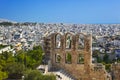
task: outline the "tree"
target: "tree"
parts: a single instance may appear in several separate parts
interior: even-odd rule
[[[38,65],[40,65],[42,63],[43,55],[43,51],[41,47],[42,46],[37,46],[32,49],[34,50],[25,51],[21,50],[21,51],[16,52],[15,57],[14,55],[13,57],[11,52],[4,52],[1,54],[0,55],[0,80],[7,78],[8,75],[8,79],[21,79],[24,73],[27,72],[26,69],[27,70],[32,69],[32,71],[30,71],[28,71],[28,76],[29,79],[26,80],[37,80],[35,79],[40,80],[55,80],[54,78],[56,77],[54,76],[49,75],[51,76],[44,76],[41,74],[40,73],[40,72],[35,70]],[[33,71],[35,74],[32,73],[32,72]],[[31,77],[32,77],[34,78],[31,79]]]
[[[71,63],[72,57],[70,53],[67,53],[67,63]]]
[[[32,53],[31,57],[37,61],[43,61],[42,60],[42,54],[40,50],[34,50],[30,52]],[[42,62],[40,62],[40,63],[41,63]]]
[[[33,50],[27,51],[26,57],[27,56],[26,60],[27,66],[32,68],[33,69],[34,69],[42,63],[43,55],[43,51],[41,47],[42,46],[37,46],[33,47]],[[29,63],[28,64],[28,62],[29,62]]]
[[[28,70],[27,72],[26,70],[25,76],[25,80],[41,80],[39,79],[44,80],[40,77],[42,77],[40,72],[37,70]]]
[[[0,80],[4,79],[8,77],[7,74],[7,72],[3,72],[2,70],[2,66],[0,64]]]
[[[56,77],[53,75],[44,75],[42,79],[43,80],[56,80]]]
[[[56,77],[53,75],[43,75],[39,72],[41,71],[35,70],[28,70],[27,72],[26,70],[25,76],[25,80],[56,80]]]
[[[25,53],[21,52],[23,53],[19,53],[17,56],[16,54],[16,62],[23,63],[24,64]]]
[[[6,79],[8,76],[7,77],[7,72],[4,72],[0,71],[0,80]]]
[[[13,57],[11,52],[4,52],[2,53],[0,58],[2,59],[0,60],[4,60],[6,63],[10,62],[14,62],[15,61],[14,57]]]
[[[103,60],[105,63],[109,63],[109,55],[107,54],[105,54],[103,58]]]
[[[103,62],[102,61],[101,57],[97,56],[97,62],[99,63]]]
[[[94,50],[93,53],[93,57],[99,57],[97,56],[101,53],[100,52],[99,50]]]
[[[23,75],[25,68],[25,66],[23,64],[14,62],[15,63],[7,63],[4,69],[4,70],[8,72],[8,78],[13,79],[17,79],[21,78],[22,74]]]
[[[106,70],[109,71],[111,70],[111,64],[106,64],[105,67]]]

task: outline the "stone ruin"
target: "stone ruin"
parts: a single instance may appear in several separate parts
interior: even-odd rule
[[[68,72],[73,76],[74,76],[76,80],[111,80],[106,71],[104,66],[103,65],[99,63],[100,64],[93,64],[92,61],[92,35],[90,34],[80,33],[76,33],[78,34],[67,32],[69,33],[62,34],[64,33],[53,33],[48,36],[44,38],[44,44],[45,42],[44,48],[45,50],[46,60],[49,61],[49,70],[56,70],[63,69]]]

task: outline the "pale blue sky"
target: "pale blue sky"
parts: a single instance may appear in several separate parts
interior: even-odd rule
[[[0,0],[0,18],[7,19],[20,22],[37,22],[54,23],[62,23],[60,22],[67,23],[82,23],[86,24],[89,23],[93,24],[98,23],[120,23],[120,0]]]

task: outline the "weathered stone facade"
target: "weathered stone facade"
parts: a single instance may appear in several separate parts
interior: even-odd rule
[[[120,63],[115,63],[117,64],[112,64],[112,69],[111,67],[112,73],[112,80],[120,80]]]
[[[101,64],[92,64],[92,36],[91,34],[77,33],[78,34],[68,33],[64,34],[58,33],[54,33],[52,34],[48,37],[45,38],[45,44],[48,43],[49,43],[49,47],[50,47],[49,51],[51,52],[47,53],[46,51],[47,56],[49,53],[49,56],[48,56],[50,60],[51,65],[51,69],[64,69],[72,75],[78,80],[110,80],[107,77],[107,73],[104,66]],[[47,40],[46,42],[47,38],[51,39],[48,42]],[[47,44],[45,48],[46,50],[47,48]],[[58,37],[59,35],[59,39]],[[57,40],[59,41],[56,41]]]

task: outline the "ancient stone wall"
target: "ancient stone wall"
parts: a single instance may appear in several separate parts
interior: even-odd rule
[[[120,80],[120,63],[115,63],[117,64],[112,64],[112,79],[115,80]]]
[[[93,64],[92,63],[92,35],[90,34],[77,33],[77,34],[70,33],[62,34],[58,33],[54,33],[49,36],[50,38],[51,36],[50,41],[51,45],[50,52],[50,60],[52,65],[52,69],[64,69],[74,76],[76,79],[81,80],[107,80],[107,75],[105,74],[107,74],[103,66],[101,67],[103,68],[94,68],[96,67],[100,67]]]

